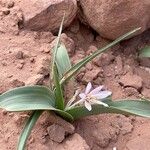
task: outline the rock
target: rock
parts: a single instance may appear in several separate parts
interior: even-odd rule
[[[119,79],[119,83],[125,87],[132,87],[138,90],[142,88],[142,85],[143,81],[141,77],[140,76],[128,73],[126,75],[122,76],[120,80]]]
[[[122,150],[149,150],[150,148],[150,137],[149,139],[150,135],[150,132],[148,132],[150,128],[150,123],[145,123],[143,124],[136,127],[138,128],[134,128],[134,130],[131,137],[130,138],[126,144],[125,148]]]
[[[49,135],[50,139],[56,142],[60,143],[64,140],[65,136],[65,132],[64,128],[56,124],[54,124],[50,126],[47,128],[47,131]]]
[[[12,79],[10,82],[10,83],[12,87],[12,88],[24,86],[25,84],[25,83],[17,79]]]
[[[139,58],[140,65],[145,67],[149,67],[150,69],[150,58]]]
[[[46,57],[41,57],[41,58],[38,63],[38,67],[36,68],[37,72],[36,70],[37,74],[41,74],[45,76],[49,74],[50,58],[49,60],[49,58],[45,56]]]
[[[19,5],[23,12],[24,18],[24,27],[33,30],[38,30],[53,31],[57,30],[59,27],[64,14],[65,12],[65,17],[64,26],[68,26],[72,21],[76,15],[77,9],[77,4],[76,0],[33,0],[35,1],[27,0],[24,0],[20,1]]]
[[[61,42],[64,43],[68,52],[69,56],[73,56],[75,52],[75,44],[73,40],[64,33],[61,35]]]
[[[15,5],[14,1],[10,0],[8,2],[7,0],[6,7],[9,8],[10,8],[14,7],[14,3]]]
[[[138,96],[139,94],[139,92],[137,91],[138,90],[132,87],[126,87],[124,90],[126,95],[129,96]]]
[[[85,141],[79,134],[75,133],[75,134],[66,139],[66,141],[64,142],[55,149],[57,150],[61,150],[59,149],[64,150],[90,150],[90,148]]]
[[[109,64],[112,64],[113,60],[114,62],[115,57],[112,53],[108,52],[110,53],[103,53],[99,56],[97,56],[94,60],[93,58],[93,63],[99,67],[111,65]]]
[[[42,74],[38,74],[36,75],[31,77],[24,83],[27,85],[41,85],[43,83],[44,77]]]
[[[8,15],[10,12],[10,10],[6,8],[4,8],[0,11],[2,11],[4,15]]]
[[[18,69],[22,69],[24,65],[25,64],[17,64],[16,66]]]
[[[72,33],[78,33],[79,29],[80,29],[79,20],[75,19],[71,25],[70,30]]]
[[[40,124],[43,125],[45,125],[46,121],[48,124],[56,124],[64,128],[66,134],[73,134],[75,130],[74,126],[70,123],[66,121],[60,117],[54,114],[52,115],[48,114],[50,113],[45,113],[45,117],[44,118],[40,120]]]
[[[87,83],[92,81],[97,78],[99,74],[101,71],[99,68],[96,67],[91,70],[86,72],[83,78],[83,82]]]
[[[147,88],[143,88],[142,93],[142,95],[146,98],[150,98],[150,89]]]
[[[150,18],[150,1],[148,0],[141,0],[143,1],[135,0],[127,0],[129,1],[123,0],[118,0],[120,1],[112,0],[106,0],[108,1],[102,0],[80,0],[80,2],[83,14],[85,16],[86,20],[90,26],[94,29],[102,36],[109,39],[113,40],[131,30],[137,27],[141,27],[141,30],[135,34],[139,34],[141,33],[150,27],[150,22],[149,24]],[[141,18],[143,19],[138,19]]]
[[[24,53],[22,51],[18,51],[16,54],[16,58],[19,59],[23,59],[24,57]]]

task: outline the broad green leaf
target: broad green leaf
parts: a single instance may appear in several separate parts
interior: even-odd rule
[[[8,111],[19,111],[36,110],[50,110],[54,109],[55,103],[55,99],[53,93],[47,88],[43,86],[23,86],[25,87],[21,87],[13,89],[0,95],[0,108],[6,109]]]
[[[109,107],[105,107],[101,105],[92,105],[92,111],[88,111],[84,106],[79,106],[66,111],[67,112],[71,115],[72,115],[75,120],[85,116],[101,114],[106,113],[112,113],[128,115],[135,115],[145,117],[150,117],[150,101],[136,100],[124,100],[120,101],[110,101],[106,103],[110,106]]]
[[[139,29],[140,31],[140,28],[136,28],[136,29],[129,32],[122,36],[118,38],[114,41],[106,46],[100,49],[99,49],[89,56],[88,56],[78,63],[73,66],[69,71],[68,70],[62,79],[61,79],[60,83],[62,84],[66,81],[70,79],[74,74],[75,76],[75,72],[76,73],[85,65],[90,61],[103,52],[115,45],[121,41],[125,39],[131,35],[132,34],[138,31]]]
[[[139,57],[150,57],[150,46],[148,46],[144,48],[139,51]]]
[[[65,18],[65,13],[62,19],[61,25],[60,26],[58,35],[57,39],[56,44],[52,52],[53,52],[53,55],[51,65],[51,69],[50,67],[51,73],[51,79],[52,77],[51,81],[53,79],[54,75],[54,64],[55,66],[57,52],[60,44],[60,37],[62,32],[64,20]]]
[[[4,109],[8,111],[15,111],[15,112],[19,111],[23,111],[40,110],[50,110],[54,111],[68,120],[73,120],[72,116],[70,115],[66,112],[55,108],[55,101],[53,93],[47,88],[42,86],[24,86],[26,87],[22,87],[16,88],[5,93],[1,95],[0,96],[0,108]]]
[[[25,149],[25,145],[28,138],[31,132],[31,131],[38,119],[41,115],[43,111],[34,111],[30,117],[27,121],[24,127],[24,129],[23,129],[19,139],[18,146],[18,148],[16,149],[20,150],[24,150]]]
[[[59,77],[57,67],[55,62],[54,69],[54,76],[55,90],[54,91],[56,99],[55,102],[55,106],[57,109],[64,110],[64,99],[62,90],[61,86],[59,82]]]
[[[56,63],[58,70],[60,79],[61,78],[62,78],[65,73],[71,68],[71,65],[67,50],[66,49],[65,45],[61,44],[60,45],[57,51],[56,58]]]

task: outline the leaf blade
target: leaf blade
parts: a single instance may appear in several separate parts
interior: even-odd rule
[[[26,142],[30,134],[32,129],[41,115],[43,111],[34,111],[27,121],[25,125],[19,138],[19,140],[17,148],[19,150],[24,150]]]
[[[0,108],[6,109],[8,111],[19,111],[36,110],[50,110],[54,109],[55,103],[55,99],[53,93],[47,88],[43,86],[25,86],[23,87],[16,88],[12,90],[10,90],[0,95]]]
[[[69,58],[68,53],[65,46],[66,45],[60,44],[60,48],[59,46],[56,56],[56,63],[58,70],[60,79],[61,77],[62,79],[62,77],[71,67],[71,63]]]
[[[55,88],[57,89],[54,89],[55,97],[56,97],[55,104],[56,108],[59,109],[64,110],[64,99],[62,90],[61,86],[59,82],[59,77],[57,67],[55,63],[54,70],[54,76]]]
[[[64,14],[61,22],[58,35],[57,39],[56,44],[52,52],[53,52],[52,56],[53,55],[52,59],[51,68],[52,72],[51,73],[51,79],[52,77],[51,81],[53,79],[54,73],[54,66],[56,61],[56,57],[59,46],[60,42],[60,37],[62,32],[64,20],[65,18],[65,14]]]
[[[71,115],[72,115],[75,120],[85,116],[101,114],[106,113],[114,113],[126,115],[136,115],[144,117],[150,117],[150,101],[136,100],[126,100],[124,101],[119,101],[113,102],[113,101],[106,103],[110,106],[109,107],[105,107],[101,105],[92,105],[92,111],[88,111],[85,107],[81,106],[74,108],[71,109],[66,111],[67,112]]]
[[[139,30],[141,29],[139,28],[137,28],[131,31],[116,39],[116,40],[102,48],[94,52],[92,55],[88,56],[78,63],[76,64],[67,72],[66,73],[62,79],[61,79],[60,83],[62,84],[66,81],[70,79],[75,73],[90,61],[97,56],[103,52],[110,48],[124,39],[125,39],[132,34],[138,31]]]

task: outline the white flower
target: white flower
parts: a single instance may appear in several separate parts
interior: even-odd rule
[[[113,93],[110,91],[106,90],[102,90],[104,86],[100,86],[92,90],[92,85],[90,81],[87,85],[84,93],[80,93],[79,96],[81,98],[78,102],[78,104],[84,103],[85,107],[90,111],[92,110],[92,108],[91,104],[98,104],[102,105],[106,107],[107,107],[109,106],[105,103],[101,101],[99,101],[111,95]]]

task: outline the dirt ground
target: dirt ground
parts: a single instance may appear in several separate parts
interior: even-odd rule
[[[48,128],[55,123],[61,126],[64,122],[60,119],[58,122],[50,115],[44,113],[37,123],[29,139],[27,146],[27,150],[74,150],[78,148],[80,150],[113,150],[114,146],[118,150],[150,150],[150,120],[143,118],[131,116],[105,114],[83,118],[75,122],[70,128],[75,128],[73,133],[66,135],[62,139],[51,139],[52,135],[48,133]],[[0,5],[0,94],[11,88],[27,85],[38,84],[42,84],[46,85],[49,77],[49,69],[50,51],[54,43],[56,36],[50,32],[38,32],[28,31],[22,28],[20,30],[19,26],[22,20],[22,16],[20,11],[16,6],[6,9]],[[141,60],[137,58],[138,54],[138,50],[146,45],[150,45],[150,29],[142,34],[129,40],[122,42],[104,54],[98,57],[88,64],[81,71],[76,78],[78,87],[84,87],[88,81],[92,81],[94,85],[104,85],[113,92],[113,99],[130,98],[138,98],[142,95],[150,99],[150,60],[143,59]],[[104,39],[97,34],[91,29],[80,23],[76,18],[69,28],[65,29],[62,35],[62,39],[68,50],[73,64],[92,52],[110,42],[106,39]],[[24,123],[28,116],[26,113],[9,113],[3,110],[0,110],[0,150],[15,150],[17,145],[18,138]]]

